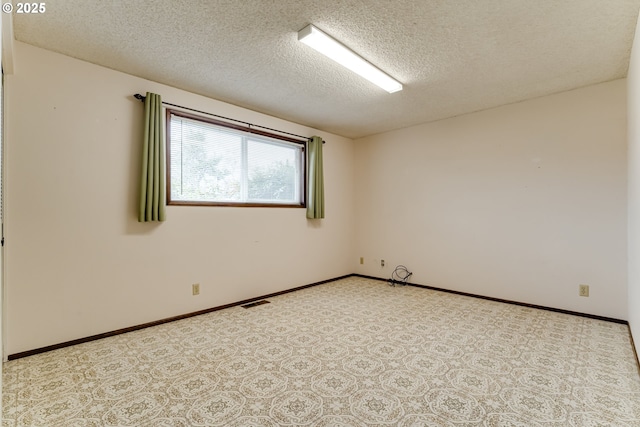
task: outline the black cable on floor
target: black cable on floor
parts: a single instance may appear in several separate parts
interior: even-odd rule
[[[388,282],[390,286],[395,286],[396,284],[405,285],[413,273],[408,271],[406,267],[402,265],[398,265],[392,273],[391,277]]]

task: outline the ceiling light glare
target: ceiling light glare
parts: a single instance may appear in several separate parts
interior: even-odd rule
[[[402,84],[389,76],[325,33],[321,31],[312,25],[309,25],[298,32],[298,40],[311,47],[350,70],[356,73],[390,93],[392,93],[402,90]]]

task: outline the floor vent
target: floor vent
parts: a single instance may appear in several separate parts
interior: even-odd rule
[[[262,300],[260,301],[259,301],[251,303],[244,305],[241,306],[244,308],[251,308],[256,306],[270,303],[270,302],[266,300]]]

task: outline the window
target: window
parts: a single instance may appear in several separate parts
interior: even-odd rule
[[[304,207],[304,143],[261,131],[249,130],[243,127],[168,109],[167,113],[168,193],[168,204],[224,205],[237,206],[281,206]]]

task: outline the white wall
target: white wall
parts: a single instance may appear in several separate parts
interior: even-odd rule
[[[16,74],[8,78],[5,86],[8,104],[6,226],[7,348],[10,354],[250,298],[352,273],[353,236],[353,145],[352,141],[53,53],[17,42],[15,48]],[[160,93],[165,101],[303,135],[320,134],[327,142],[324,148],[326,200],[326,220],[307,221],[304,209],[168,206],[165,224],[139,224],[136,219],[142,132],[143,105],[131,95],[148,91]],[[201,296],[191,296],[191,283],[201,283]]]
[[[0,352],[0,362],[4,362],[4,335],[3,331],[4,325],[3,321],[4,317],[3,309],[4,303],[3,292],[4,294],[4,269],[3,265],[4,249],[0,247],[0,349],[3,349]],[[3,47],[3,19],[0,17],[0,93],[3,91],[3,74],[4,74],[2,66],[4,61],[3,56],[4,51]],[[2,111],[4,110],[4,104],[2,96],[0,95],[0,138],[3,138],[4,132],[4,127]],[[0,423],[2,423],[2,379],[0,377]],[[3,167],[3,160],[2,162],[3,153],[0,152],[0,179],[2,179]]]
[[[413,282],[484,295],[629,320],[638,331],[639,289],[630,265],[630,304],[627,308],[625,79],[366,138],[355,142],[16,42],[15,55],[17,74],[7,77],[6,226],[7,355],[274,292],[354,272],[388,278],[395,264],[406,264],[414,273]],[[306,135],[324,136],[328,219],[309,223],[300,209],[167,207],[168,222],[157,225],[136,222],[142,107],[131,95],[149,90],[161,94],[166,101]],[[579,283],[591,285],[591,298],[577,297]],[[201,283],[201,296],[191,297],[191,283]],[[629,210],[639,204],[631,183]],[[638,171],[631,159],[630,176]]]
[[[640,212],[640,38],[639,31],[636,29],[628,73],[628,300],[629,322],[636,347],[636,352],[640,355]]]
[[[627,320],[626,229],[626,121],[625,79],[356,140],[356,201],[357,213],[355,270],[362,274],[388,278],[396,265],[403,264],[414,272],[413,283]],[[578,296],[578,284],[590,284],[591,297]],[[379,267],[379,259],[385,259],[387,267]],[[360,256],[365,258],[364,266],[357,263]]]

